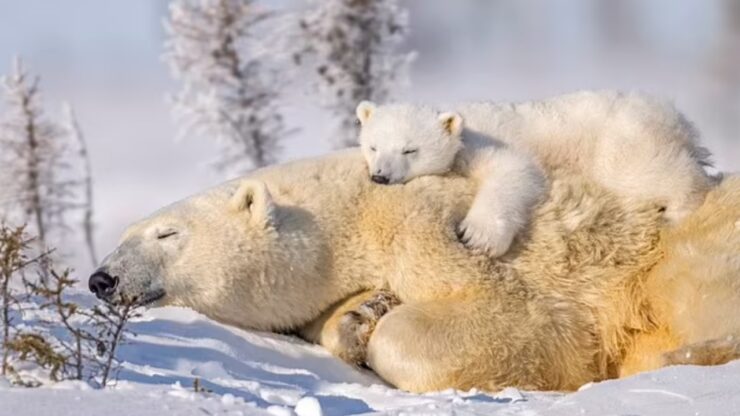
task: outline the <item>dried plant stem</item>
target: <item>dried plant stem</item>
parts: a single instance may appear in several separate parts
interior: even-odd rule
[[[95,246],[94,233],[94,213],[92,169],[86,140],[80,128],[74,111],[70,105],[66,104],[65,109],[67,117],[69,130],[77,143],[79,157],[83,165],[83,170],[84,200],[82,201],[83,215],[82,227],[89,256],[93,267],[97,267],[98,259]]]

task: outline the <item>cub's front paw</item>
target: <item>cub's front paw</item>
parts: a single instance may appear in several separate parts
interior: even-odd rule
[[[376,295],[364,302],[355,310],[345,313],[342,317],[339,324],[339,347],[338,356],[345,361],[351,364],[359,366],[365,365],[367,350],[367,345],[372,334],[379,320],[394,307],[400,304],[400,300],[394,295],[387,291],[379,291]]]
[[[460,241],[468,248],[477,251],[481,251],[492,257],[498,257],[506,253],[509,249],[513,241],[515,234],[513,228],[504,220],[498,220],[492,217],[484,217],[470,213],[459,225],[457,229],[457,235]]]

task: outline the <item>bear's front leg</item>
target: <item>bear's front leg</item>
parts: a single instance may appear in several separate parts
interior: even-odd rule
[[[479,250],[493,257],[499,257],[507,252],[511,245],[518,231],[517,226],[504,219],[498,219],[493,213],[474,207],[460,224],[457,230],[457,235],[461,242],[468,248],[472,250]]]
[[[529,224],[533,209],[543,197],[547,186],[545,176],[534,163],[525,156],[506,149],[483,149],[480,155],[476,155],[471,163],[471,175],[481,182],[477,194],[465,218],[460,224],[457,231],[459,239],[469,248],[487,253],[490,257],[499,257],[507,252],[517,234]]]
[[[362,366],[366,365],[367,347],[370,337],[380,319],[401,302],[391,291],[382,290],[377,292],[372,297],[361,303],[357,309],[346,312],[340,319],[338,328],[339,342],[337,353],[340,358],[353,365]]]
[[[740,359],[740,336],[731,335],[725,338],[712,340],[691,344],[663,354],[663,365],[720,365],[736,359]]]
[[[335,304],[316,319],[299,330],[299,335],[306,340],[321,345],[334,355],[353,365],[364,365],[366,346],[378,320],[400,302],[396,296],[385,290],[371,290],[356,294]]]

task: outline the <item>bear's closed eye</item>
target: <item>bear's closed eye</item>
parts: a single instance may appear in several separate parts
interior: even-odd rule
[[[157,235],[157,239],[162,240],[177,234],[177,231],[171,230],[169,230]]]

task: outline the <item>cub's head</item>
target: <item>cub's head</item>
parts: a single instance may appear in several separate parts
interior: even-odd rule
[[[445,174],[451,169],[456,155],[462,145],[461,136],[463,128],[463,121],[460,115],[453,113],[440,113],[428,107],[409,105],[386,105],[378,106],[368,101],[363,101],[357,107],[356,114],[361,126],[359,140],[363,154],[367,162],[370,176],[374,182],[381,184],[391,184],[404,183],[418,176]]]

